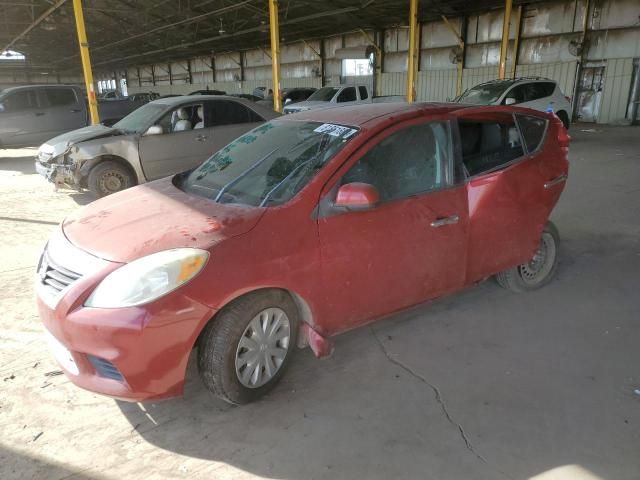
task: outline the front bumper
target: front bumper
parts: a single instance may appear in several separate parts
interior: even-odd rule
[[[65,185],[75,189],[80,189],[80,180],[77,174],[78,170],[75,164],[71,163],[64,163],[65,158],[63,154],[54,158],[50,156],[39,152],[35,159],[35,166],[36,172],[46,178],[49,182],[53,183],[57,186]]]
[[[177,291],[145,306],[111,309],[104,309],[85,307],[83,302],[105,276],[120,265],[106,261],[101,269],[83,275],[54,296],[43,282],[43,273],[36,283],[38,312],[53,345],[54,354],[64,372],[73,383],[85,389],[124,400],[137,401],[173,397],[182,393],[189,356],[201,329],[216,311],[192,299],[186,294]],[[49,249],[48,257],[60,264],[64,261]]]

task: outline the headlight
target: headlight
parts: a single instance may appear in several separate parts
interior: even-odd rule
[[[160,252],[143,257],[121,267],[106,276],[85,302],[85,306],[101,308],[117,308],[135,306],[150,302],[174,290],[194,278],[205,266],[209,255],[207,251],[190,248],[180,248]]]

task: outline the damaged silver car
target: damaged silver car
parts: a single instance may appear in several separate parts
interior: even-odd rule
[[[211,155],[247,131],[279,115],[269,109],[240,98],[217,96],[183,96],[160,99],[149,103],[136,110],[111,127],[95,125],[79,129],[53,138],[40,147],[36,160],[36,170],[57,186],[67,186],[80,190],[86,187],[97,196],[101,197],[142,183],[171,175],[196,167]]]

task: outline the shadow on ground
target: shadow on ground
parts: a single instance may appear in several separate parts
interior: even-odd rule
[[[40,457],[35,454],[31,455],[13,450],[7,449],[0,444],[0,464],[3,468],[3,475],[9,475],[2,480],[53,479],[61,479],[72,478],[75,480],[105,480],[103,476],[71,469],[54,461],[48,460]]]

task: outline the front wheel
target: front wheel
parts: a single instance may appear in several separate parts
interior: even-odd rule
[[[93,194],[98,197],[103,197],[128,188],[136,184],[135,179],[131,172],[124,166],[114,161],[107,160],[99,163],[92,168],[88,176],[88,187]]]
[[[530,261],[497,274],[496,279],[502,287],[517,292],[523,292],[537,289],[547,284],[553,277],[557,269],[559,245],[560,240],[558,230],[552,222],[548,222],[543,231],[538,248]]]
[[[270,391],[281,378],[291,358],[297,340],[298,315],[297,308],[288,293],[280,290],[258,292],[242,297],[223,309],[205,328],[200,337],[198,347],[198,369],[205,386],[215,395],[232,404],[244,404],[258,399]]]

